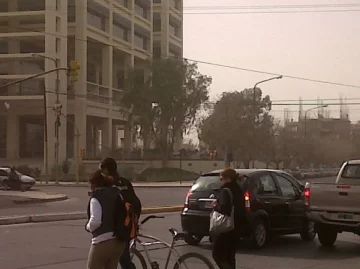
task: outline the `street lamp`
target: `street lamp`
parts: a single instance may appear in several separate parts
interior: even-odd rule
[[[253,103],[254,101],[253,108],[254,113],[253,126],[253,134],[255,137],[255,130],[256,112],[256,88],[259,84],[267,82],[273,80],[277,79],[281,79],[284,77],[281,75],[274,77],[264,80],[258,82],[254,85],[253,90]],[[253,164],[252,165],[254,169],[255,160],[253,160]]]
[[[59,173],[58,168],[59,170],[59,126],[60,120],[58,115],[57,117],[55,127],[56,127],[55,134],[56,139],[55,150],[55,163],[56,167],[55,172],[55,179],[56,183],[58,183]],[[32,57],[37,57],[47,59],[53,61],[57,70],[56,73],[56,89],[55,87],[56,95],[56,101],[55,105],[57,106],[60,104],[59,97],[59,82],[60,84],[59,75],[58,63],[57,59],[47,56],[41,54],[31,53]],[[46,176],[48,176],[48,142],[47,137],[48,133],[47,118],[47,109],[46,94],[46,90],[44,90],[44,92],[45,116],[44,114],[45,120],[44,126],[45,132],[45,160],[46,158],[45,165]]]
[[[315,110],[321,108],[325,108],[329,106],[326,104],[323,105],[317,106],[318,107],[311,108],[305,111],[304,122],[304,139],[306,142],[307,130],[307,113],[313,110]]]
[[[265,80],[260,81],[255,84],[253,88],[253,96],[254,106],[255,108],[256,100],[256,88],[259,84],[273,80],[278,79],[282,79],[283,77],[282,75],[278,75],[280,76],[270,78]],[[254,110],[255,112],[255,109]]]

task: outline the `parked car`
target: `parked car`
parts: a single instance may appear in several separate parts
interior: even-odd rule
[[[305,192],[305,199],[308,210],[308,218],[312,220],[315,224],[315,231],[317,231],[320,243],[325,246],[332,246],[336,241],[338,233],[345,232],[351,232],[360,235],[360,160],[352,160],[344,163],[342,166],[334,183],[320,183],[314,182],[310,183],[306,183]]]
[[[313,223],[308,221],[305,210],[305,203],[303,193],[304,186],[292,176],[284,171],[263,169],[236,169],[237,173],[245,178],[238,183],[243,190],[245,197],[248,223],[252,230],[246,234],[242,235],[242,238],[249,239],[253,247],[258,248],[264,247],[269,240],[274,235],[279,235],[300,234],[302,239],[306,241],[312,241],[316,235],[314,231]],[[181,223],[183,231],[187,234],[186,238],[186,242],[191,245],[197,245],[205,236],[209,236],[209,215],[212,210],[212,203],[215,199],[217,191],[220,186],[219,174],[222,170],[217,170],[202,175],[197,179],[189,191],[186,196],[184,207],[181,213]]]
[[[0,186],[5,190],[10,190],[8,189],[15,190],[26,191],[30,189],[36,183],[35,179],[29,176],[23,174],[18,171],[14,171],[18,176],[18,178],[19,182],[10,182],[9,179],[9,175],[11,171],[11,167],[0,167]]]

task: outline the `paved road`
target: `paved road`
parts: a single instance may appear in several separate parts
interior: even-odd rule
[[[28,214],[75,211],[84,211],[88,201],[88,189],[85,187],[69,187],[47,186],[42,186],[40,187],[35,187],[35,190],[39,190],[48,193],[62,193],[68,195],[69,199],[65,201],[41,204],[21,205],[11,205],[7,204],[5,208],[0,206],[0,216],[21,215]],[[144,207],[171,205],[179,205],[183,204],[188,187],[181,188],[178,187],[174,188],[139,188],[135,190],[143,202]],[[332,178],[326,178],[310,180],[309,181],[329,182],[333,182],[335,178],[331,177]]]
[[[50,193],[62,193],[67,195],[69,199],[65,201],[39,204],[20,205],[12,204],[7,204],[5,208],[0,206],[0,216],[19,215],[41,213],[59,212],[80,211],[84,211],[87,205],[88,199],[88,189],[84,187],[70,187],[42,186],[34,189]],[[183,204],[188,188],[177,187],[175,188],[138,188],[136,191],[142,202],[144,207],[171,205],[179,205]]]
[[[83,230],[83,221],[62,222],[41,224],[31,224],[0,227],[0,264],[1,269],[64,269],[85,268],[90,236]],[[250,250],[244,246],[240,247],[237,253],[238,268],[255,269],[333,269],[337,268],[352,269],[359,269],[360,259],[360,237],[347,233],[339,235],[335,248],[325,249],[320,246],[316,240],[311,243],[303,243],[299,236],[288,236],[279,238],[265,249],[256,251]],[[167,231],[168,227],[180,228],[180,219],[178,214],[167,214],[165,219],[160,219],[149,222],[144,231],[166,240],[171,238]],[[211,259],[211,245],[205,241],[198,247],[191,247],[179,242],[180,246],[176,249],[181,253],[191,251],[199,252]],[[163,265],[166,253],[164,249],[151,250],[151,256]],[[202,267],[196,266],[189,269],[197,269]]]

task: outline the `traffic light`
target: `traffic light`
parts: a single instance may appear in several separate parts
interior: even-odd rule
[[[80,63],[78,61],[74,60],[73,59],[70,63],[69,72],[70,70],[71,81],[74,82],[78,81],[78,75],[80,68]]]

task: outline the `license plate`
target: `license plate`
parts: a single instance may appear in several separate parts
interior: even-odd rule
[[[353,215],[349,214],[338,214],[338,218],[341,219],[348,220],[352,220],[353,219]]]

